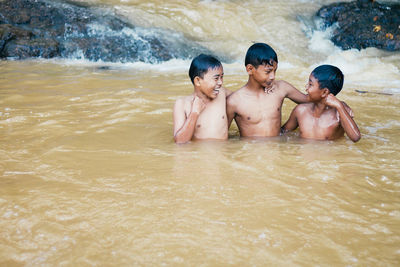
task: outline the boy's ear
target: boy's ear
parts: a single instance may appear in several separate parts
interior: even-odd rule
[[[195,86],[200,86],[200,84],[201,78],[198,76],[196,76],[193,81]]]
[[[255,70],[255,67],[251,64],[247,64],[246,66],[246,70],[249,75],[251,75],[253,70]]]
[[[321,96],[324,98],[328,96],[330,93],[329,89],[327,88],[323,88],[323,90],[322,88],[323,92]]]

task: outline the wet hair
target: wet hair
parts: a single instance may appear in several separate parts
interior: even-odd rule
[[[340,69],[334,66],[330,65],[321,65],[314,69],[311,74],[313,75],[316,80],[318,80],[319,85],[320,89],[322,89],[327,88],[333,95],[337,95],[341,90],[343,86],[344,78],[344,76]]]
[[[222,65],[220,61],[214,57],[210,55],[200,54],[200,55],[194,58],[191,63],[189,70],[189,76],[193,84],[194,84],[194,78],[197,76],[201,78],[203,78],[206,73],[207,73],[209,69],[213,69],[222,67]]]
[[[253,65],[256,69],[259,65],[269,64],[267,65],[273,66],[274,62],[278,63],[278,58],[276,53],[273,48],[272,48],[268,45],[264,43],[254,43],[248,50],[246,54],[245,61],[245,67],[249,64]]]

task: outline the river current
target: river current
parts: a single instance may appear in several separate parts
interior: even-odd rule
[[[383,52],[374,48],[342,51],[329,41],[329,31],[316,30],[312,16],[323,5],[334,1],[293,0],[289,1],[191,1],[92,0],[83,2],[102,7],[142,27],[159,27],[175,31],[229,60],[223,62],[225,74],[224,85],[234,92],[247,82],[243,61],[246,50],[254,42],[267,42],[277,51],[279,59],[277,79],[288,81],[302,91],[312,69],[321,64],[332,64],[341,68],[345,76],[344,88],[337,97],[353,108],[363,138],[356,144],[346,138],[326,142],[301,140],[296,133],[274,138],[258,139],[239,139],[236,124],[231,125],[229,140],[221,142],[199,141],[183,145],[174,144],[172,136],[172,107],[178,97],[191,94],[193,89],[187,74],[191,59],[169,61],[161,64],[89,62],[83,58],[21,61],[5,60],[0,62],[0,266],[316,266],[400,266],[400,52]],[[286,120],[295,104],[285,99],[281,120]]]

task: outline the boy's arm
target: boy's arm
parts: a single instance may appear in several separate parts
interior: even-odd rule
[[[343,101],[341,101],[345,108],[345,109],[352,118],[354,117],[354,114],[351,108]]]
[[[286,97],[287,97],[293,101],[298,104],[307,102],[307,95],[302,93],[297,89],[289,83],[285,82],[284,81],[284,85],[287,93],[286,92]]]
[[[228,130],[235,116],[235,109],[234,100],[231,95],[231,97],[228,97],[226,103],[226,110],[228,122]]]
[[[353,142],[357,142],[361,137],[361,135],[357,125],[350,115],[346,109],[345,105],[340,101],[332,94],[329,94],[327,98],[326,99],[326,104],[329,106],[336,108],[339,114],[340,120],[341,125],[348,136]]]
[[[299,106],[296,106],[292,111],[289,118],[285,124],[281,127],[281,132],[284,133],[295,130],[298,126],[297,114],[298,110],[297,107]]]
[[[193,136],[196,124],[198,117],[201,112],[205,107],[204,103],[199,97],[195,96],[191,104],[191,110],[188,116],[186,117],[184,108],[185,102],[183,99],[178,99],[175,104],[174,109],[173,115],[174,123],[174,139],[176,143],[185,143],[191,140]]]

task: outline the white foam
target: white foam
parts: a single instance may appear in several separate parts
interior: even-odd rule
[[[309,44],[308,48],[312,51],[328,55],[333,53],[337,53],[341,51],[341,49],[335,46],[333,42],[330,39],[331,34],[331,30],[326,30],[328,31],[314,31],[309,42]]]
[[[284,69],[288,70],[286,69],[291,69],[296,68],[296,66],[289,62],[279,62],[279,69]]]
[[[372,85],[394,88],[396,92],[396,89],[399,85],[400,72],[398,67],[392,63],[385,61],[384,58],[383,52],[373,48],[367,48],[369,49],[358,50],[354,49],[343,51],[341,50],[327,57],[324,61],[319,63],[318,65],[323,64],[330,64],[339,67],[345,75],[345,83],[352,83],[362,85]]]
[[[24,116],[16,116],[14,117],[13,117],[3,120],[0,121],[0,124],[7,124],[14,123],[18,123],[26,121],[26,117]]]
[[[172,112],[172,109],[168,109],[164,108],[165,109],[158,109],[153,111],[147,112],[146,113],[146,114],[153,115],[153,114],[160,115],[165,113],[169,113]]]
[[[372,85],[383,87],[391,92],[398,92],[399,88],[400,72],[398,63],[393,62],[400,62],[400,54],[387,52],[374,48],[370,48],[358,50],[357,49],[343,50],[333,44],[333,43],[330,39],[334,25],[324,31],[320,30],[311,31],[309,46],[308,46],[310,50],[325,57],[325,59],[310,66],[310,71],[319,65],[326,64],[330,64],[336,66],[341,69],[345,76],[345,83],[355,84],[364,86],[367,85],[371,86]]]
[[[156,64],[141,62],[121,63],[123,62],[105,62],[101,60],[96,61],[92,61],[85,59],[83,55],[81,57],[73,59],[65,59],[61,58],[49,59],[34,59],[33,61],[46,63],[50,62],[54,64],[67,66],[90,67],[109,69],[117,69],[134,70],[142,72],[146,72],[167,73],[171,72],[180,73],[187,73],[189,69],[191,63],[191,59],[174,59]],[[236,61],[238,62],[226,63],[222,62],[224,69],[224,75],[235,75],[239,74],[241,75],[245,74],[245,70],[244,63]],[[280,63],[279,68],[285,69],[294,67],[291,63],[285,62],[287,63]],[[70,101],[76,101],[80,99],[75,98]]]
[[[161,63],[155,64],[140,62],[123,63],[121,62],[105,62],[101,60],[96,61],[92,61],[85,59],[83,55],[82,55],[77,58],[66,59],[62,58],[46,59],[35,59],[32,61],[43,62],[45,63],[50,62],[54,64],[69,66],[94,67],[102,68],[119,69],[134,69],[146,71],[170,72],[177,71],[184,71],[186,72],[189,68],[191,60],[176,59],[172,59]]]

